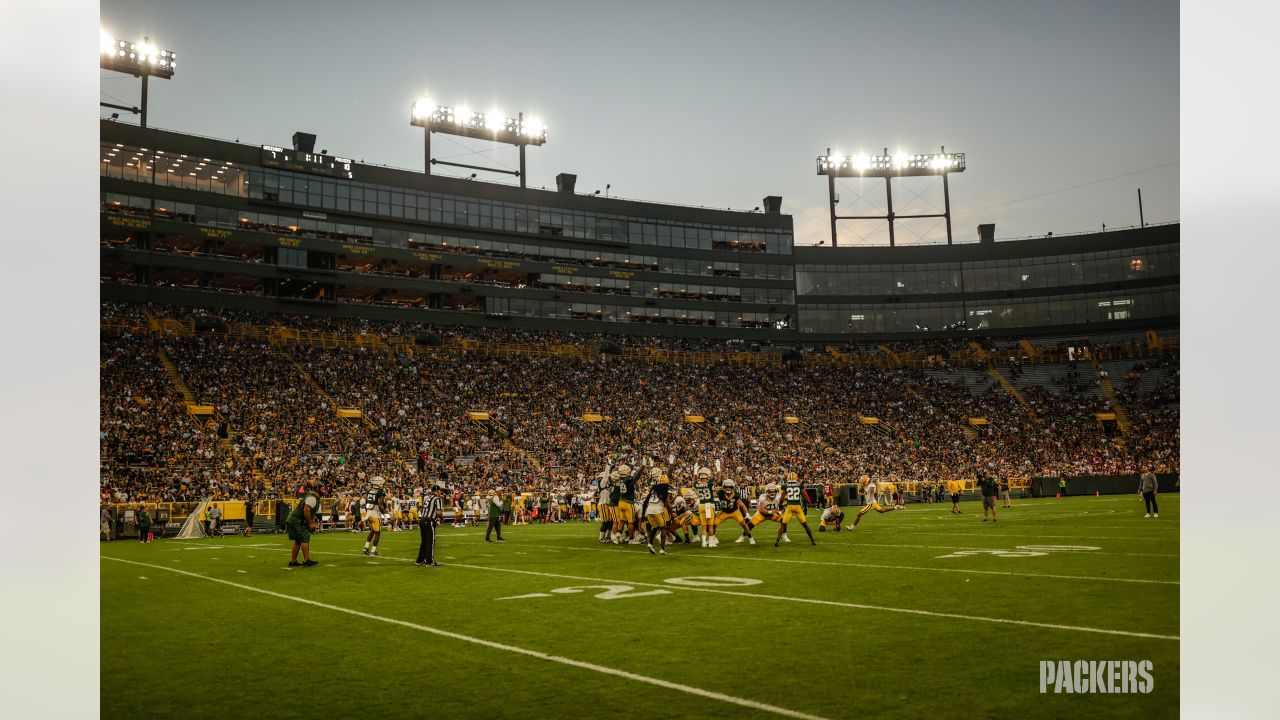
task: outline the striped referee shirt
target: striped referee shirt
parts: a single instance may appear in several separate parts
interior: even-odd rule
[[[432,521],[439,520],[441,515],[441,498],[433,494],[428,496],[424,501],[424,509],[421,516],[425,521]]]

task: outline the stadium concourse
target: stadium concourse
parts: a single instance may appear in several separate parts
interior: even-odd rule
[[[1018,345],[985,342],[989,358],[976,357],[966,341],[895,343],[896,365],[879,350],[843,347],[846,363],[810,363],[831,358],[820,346],[780,362],[680,361],[636,354],[641,348],[736,353],[741,343],[416,325],[104,302],[101,341],[101,493],[104,504],[288,498],[310,480],[324,498],[349,498],[363,493],[363,478],[385,475],[392,497],[413,497],[441,471],[449,473],[451,490],[470,496],[498,487],[520,494],[588,494],[601,471],[624,458],[644,456],[660,460],[676,485],[690,484],[693,467],[718,462],[754,498],[755,489],[794,470],[807,485],[854,483],[862,475],[899,486],[915,500],[950,480],[970,480],[987,470],[1002,478],[1137,474],[1144,466],[1158,473],[1178,473],[1178,364],[1173,349],[1133,354],[1135,344],[1094,347],[1103,364],[1075,360],[1032,366],[1014,356]],[[563,345],[592,351],[577,354],[521,351]],[[1115,392],[1102,393],[1107,367],[1118,368]],[[1098,416],[1116,411],[1127,420],[1127,432]],[[339,418],[339,408],[360,410],[358,417]],[[192,406],[206,406],[206,415],[191,414]],[[427,336],[428,345],[403,342]]]

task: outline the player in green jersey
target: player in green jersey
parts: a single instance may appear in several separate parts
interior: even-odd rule
[[[299,488],[300,501],[294,507],[284,522],[288,536],[293,542],[289,567],[310,567],[319,563],[309,558],[309,544],[311,536],[317,527],[320,505],[319,496],[308,487],[304,486]],[[304,559],[303,563],[296,562],[300,549]]]
[[[364,555],[379,557],[378,548],[381,534],[382,514],[385,508],[386,494],[384,489],[385,479],[381,476],[374,476],[371,481],[371,486],[367,491],[364,497],[364,512],[368,518],[370,530],[366,538],[363,550]]]
[[[711,530],[715,522],[714,482],[712,478],[712,470],[708,467],[698,468],[693,486],[694,491],[697,495],[697,506],[694,518],[694,524],[700,528],[700,539],[703,547],[713,546],[715,539]]]
[[[782,488],[785,505],[778,537],[774,544],[776,548],[782,540],[791,541],[786,536],[787,525],[792,518],[797,519],[801,524],[812,544],[817,545],[812,532],[807,522],[807,503],[805,499],[802,486],[796,472],[785,472]]]

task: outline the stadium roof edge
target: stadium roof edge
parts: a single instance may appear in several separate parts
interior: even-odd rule
[[[511,202],[532,202],[544,206],[624,215],[633,214],[652,219],[754,227],[772,230],[792,232],[792,215],[726,209],[561,192],[435,175],[428,176],[420,171],[353,161],[357,181],[390,184],[421,190],[448,192]],[[100,123],[100,140],[126,143],[150,148],[168,143],[180,143],[196,150],[187,154],[207,156],[221,155],[220,159],[252,166],[261,166],[261,144],[253,144],[152,127],[144,128],[103,118]]]

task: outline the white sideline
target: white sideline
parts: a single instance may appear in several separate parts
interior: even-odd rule
[[[157,565],[101,555],[103,559],[161,570],[221,584],[281,599],[313,606],[380,622],[396,625],[456,640],[464,641],[490,648],[505,651],[613,676],[753,709],[802,720],[827,720],[826,718],[752,700],[629,672],[609,667],[549,654],[534,650],[487,640],[397,619],[276,592],[239,583]]]

